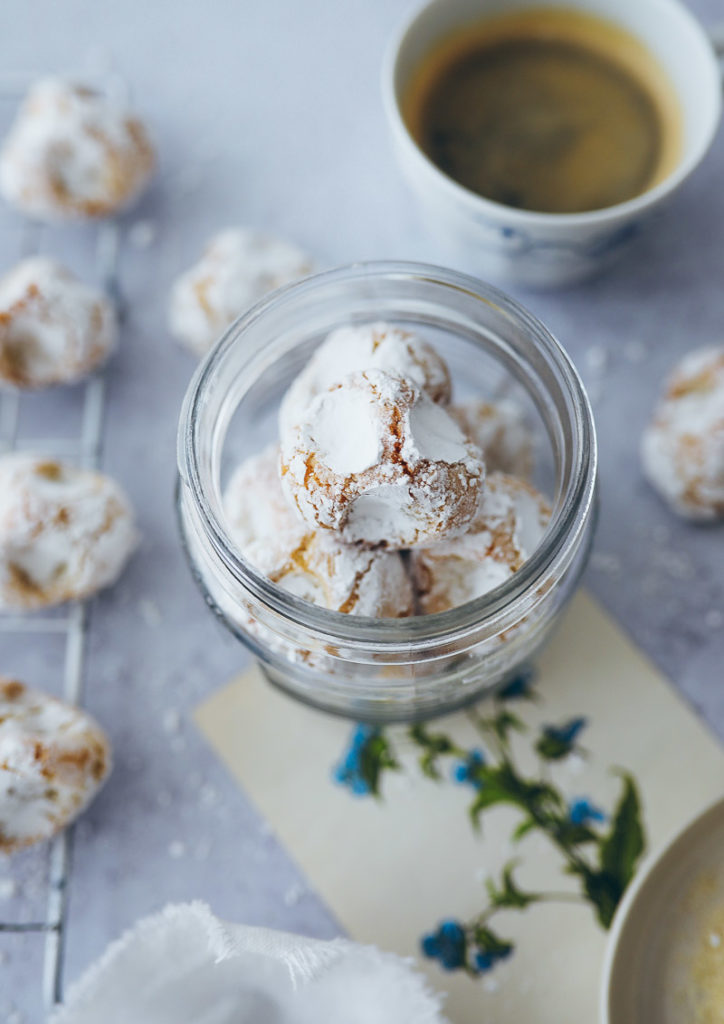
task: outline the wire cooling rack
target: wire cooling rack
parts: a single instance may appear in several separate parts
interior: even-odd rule
[[[30,449],[61,458],[66,458],[88,469],[97,469],[101,463],[105,409],[105,379],[102,372],[87,380],[82,392],[82,416],[80,430],[76,439],[62,440],[55,438],[25,440],[20,429],[22,396],[16,391],[0,391],[0,453]],[[74,829],[68,828],[51,842],[47,882],[46,912],[44,920],[18,923],[0,923],[0,933],[45,933],[42,985],[43,999],[48,1010],[61,1000],[63,988],[63,968]],[[72,704],[82,703],[88,620],[88,602],[79,602],[63,608],[60,614],[0,615],[0,634],[33,635],[61,634],[66,639],[63,669],[63,697]],[[95,264],[99,281],[115,304],[119,317],[122,309],[118,273],[120,230],[116,223],[109,221],[96,228]],[[34,255],[41,249],[44,233],[49,230],[29,221],[24,225],[20,256]]]

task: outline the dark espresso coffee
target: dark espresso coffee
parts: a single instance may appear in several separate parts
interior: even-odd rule
[[[542,8],[480,24],[444,44],[423,63],[413,81],[405,106],[408,125],[421,148],[442,171],[473,192],[508,206],[549,213],[573,213],[610,207],[643,193],[669,173],[678,158],[678,116],[676,99],[665,75],[642,44],[616,26],[577,12]]]

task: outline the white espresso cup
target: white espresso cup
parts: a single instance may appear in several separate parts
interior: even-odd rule
[[[485,277],[528,287],[562,287],[589,277],[604,269],[627,250],[655,209],[668,199],[702,160],[712,141],[720,121],[722,81],[714,42],[679,0],[566,0],[565,7],[607,20],[634,36],[658,62],[668,77],[678,99],[682,134],[679,159],[666,176],[645,192],[617,205],[580,213],[541,213],[501,205],[463,187],[438,168],[419,146],[409,130],[403,115],[404,98],[413,76],[427,56],[447,39],[491,17],[556,6],[553,0],[432,0],[409,20],[390,47],[383,70],[384,103],[401,169],[420,203],[429,226],[467,268]]]

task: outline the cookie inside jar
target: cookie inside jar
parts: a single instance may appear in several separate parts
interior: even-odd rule
[[[256,449],[247,434],[237,448],[233,428],[222,497],[227,525],[240,555],[273,582],[292,593],[327,609],[375,618],[398,618],[434,614],[480,597],[512,575],[533,554],[545,532],[550,514],[545,478],[550,471],[537,449],[536,412],[525,394],[495,365],[480,368],[475,380],[458,361],[455,340],[434,329],[378,320],[341,326],[325,334],[293,371],[280,401],[267,401],[252,418],[267,445]]]

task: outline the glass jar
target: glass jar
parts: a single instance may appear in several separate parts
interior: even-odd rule
[[[407,721],[442,714],[491,692],[511,678],[540,648],[576,587],[589,553],[595,518],[596,443],[591,410],[579,376],[563,349],[540,322],[507,296],[473,278],[446,269],[409,263],[370,263],[332,270],[273,293],[233,324],[198,369],[186,395],[180,421],[178,508],[181,533],[192,571],[214,613],[252,650],[268,680],[310,705],[366,722]],[[537,550],[510,579],[484,596],[448,611],[402,619],[369,619],[327,610],[295,597],[268,580],[241,556],[226,526],[222,506],[223,484],[239,460],[259,451],[277,436],[277,411],[284,392],[319,343],[340,325],[379,320],[417,329],[436,346],[450,366],[456,399],[508,396],[524,404],[537,429],[536,484],[553,504],[550,524]]]

